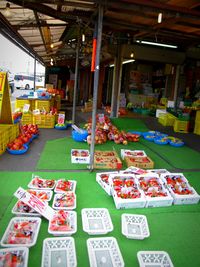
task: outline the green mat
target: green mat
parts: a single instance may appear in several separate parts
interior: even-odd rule
[[[139,119],[127,118],[113,118],[112,120],[111,118],[112,124],[114,124],[118,129],[128,131],[132,130],[146,132],[144,131],[148,131],[148,129],[144,122],[143,121]]]
[[[113,223],[114,229],[111,233],[102,236],[106,237],[111,236],[117,239],[126,267],[139,266],[137,259],[137,252],[141,250],[160,250],[168,252],[173,262],[175,267],[200,267],[200,261],[199,247],[200,243],[200,204],[190,205],[183,205],[159,208],[150,208],[136,209],[118,210],[116,209],[112,198],[105,193],[95,180],[95,173],[85,172],[53,173],[37,172],[37,174],[45,178],[56,178],[54,179],[65,178],[77,180],[77,187],[76,191],[77,199],[77,233],[73,235],[75,242],[78,266],[89,267],[89,262],[86,243],[87,239],[93,237],[100,237],[98,236],[90,236],[82,230],[81,213],[81,208],[92,208],[99,207],[108,209]],[[31,178],[31,172],[1,172],[0,186],[5,189],[0,194],[0,198],[5,196],[13,200],[7,205],[5,214],[0,220],[0,238],[1,238],[7,226],[9,221],[12,217],[11,211],[16,201],[12,195],[20,185],[25,189]],[[137,240],[127,239],[121,232],[121,216],[123,213],[138,214],[143,214],[147,216],[150,232],[150,237],[143,240]],[[35,246],[30,248],[29,253],[29,267],[41,266],[42,247],[43,240],[48,237],[52,237],[48,232],[48,224],[47,220],[43,218],[37,242]],[[184,173],[193,187],[200,193],[199,173],[191,173]]]

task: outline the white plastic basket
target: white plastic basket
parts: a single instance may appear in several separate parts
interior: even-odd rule
[[[89,257],[90,267],[103,267],[101,266],[108,267],[121,267],[125,266],[117,241],[114,237],[110,237],[104,238],[100,237],[102,238],[89,238],[87,241],[87,245],[88,253]]]
[[[50,190],[46,190],[32,189],[31,189],[26,190],[30,193],[34,192],[32,193],[37,196],[37,197],[43,201],[47,201],[48,202],[52,199],[53,193],[54,192]],[[46,197],[48,198],[44,199],[45,195]]]
[[[20,211],[18,207],[18,203],[22,201],[18,201],[14,206],[12,210],[12,214],[16,215],[17,216],[33,216],[40,217],[41,215],[31,208],[29,208],[25,211],[24,209],[24,212]],[[28,208],[28,205],[26,204],[24,204],[25,208],[27,206]],[[30,211],[27,210],[30,209]]]
[[[126,236],[127,238],[132,239],[141,239],[141,240],[150,236],[150,234],[147,219],[145,215],[129,214],[122,214],[121,219],[122,234]]]
[[[12,256],[12,255],[16,256],[17,254],[17,258],[20,260],[19,264],[16,265],[22,267],[26,267],[28,266],[28,262],[29,250],[27,247],[16,247],[14,248],[10,248],[0,249],[0,267],[9,266],[11,266],[11,263],[5,261],[5,257],[9,256],[8,255]]]
[[[74,180],[58,179],[60,180],[56,181],[56,185],[54,189],[54,192],[57,193],[61,193],[68,192],[70,191],[75,192],[76,186],[76,181]],[[71,183],[70,184],[68,190],[66,187],[66,190],[62,190],[60,187],[60,185],[63,185],[67,182]]]
[[[48,179],[44,179],[41,177],[37,175],[33,174],[32,173],[32,178],[29,184],[28,183],[28,188],[34,189],[45,190],[53,190],[55,186],[55,180],[51,179],[53,180]],[[34,182],[37,177],[40,181],[41,179],[42,184],[41,182],[41,186],[39,186],[33,183]],[[52,184],[49,185],[49,186],[46,184],[45,184],[48,180],[53,182],[52,183]]]
[[[139,262],[140,267],[148,267],[152,266],[161,267],[172,267],[174,266],[170,258],[170,257],[167,252],[163,251],[140,251],[137,253],[137,257]]]
[[[74,211],[62,211],[63,212],[64,212],[66,218],[63,224],[64,228],[66,225],[68,228],[67,230],[61,229],[62,225],[57,225],[56,223],[58,220],[58,213],[59,215],[61,211],[58,211],[54,214],[53,219],[49,221],[48,231],[49,233],[54,235],[55,236],[61,236],[65,235],[66,236],[71,235],[75,233],[76,233],[77,229],[77,213]],[[53,227],[54,225],[54,229],[50,229]]]
[[[1,246],[6,247],[16,247],[18,246],[23,247],[21,246],[29,247],[34,246],[36,243],[41,223],[41,218],[35,217],[15,217],[11,219],[3,236],[1,240]],[[32,233],[30,240],[26,239],[26,240],[22,238],[18,238],[15,242],[15,244],[13,240],[15,232],[16,233],[14,229],[14,224],[19,223],[27,223],[25,222],[33,223],[35,223],[34,224],[33,228],[26,230],[28,229],[25,230],[26,232],[31,231]],[[11,238],[12,242],[13,243],[8,242],[8,238]]]
[[[82,217],[82,221],[83,229],[84,231],[91,235],[106,234],[109,232],[111,232],[113,230],[113,226],[110,215],[107,209],[103,208],[92,208],[88,209],[84,208],[86,209],[82,209],[81,213]]]
[[[53,266],[60,267],[64,266],[71,267],[76,267],[77,265],[77,261],[74,238],[70,237],[59,237],[57,238],[47,238],[43,241],[42,262],[41,267],[46,267]]]
[[[55,194],[54,196],[53,203],[52,207],[54,208],[52,209],[61,210],[71,210],[76,209],[76,194],[75,194],[72,192],[65,192],[67,193]],[[69,197],[69,201],[67,201],[67,197]]]

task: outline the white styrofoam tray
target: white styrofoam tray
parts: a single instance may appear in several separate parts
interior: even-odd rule
[[[48,267],[52,266],[61,267],[65,266],[70,267],[76,267],[77,265],[77,259],[76,254],[75,243],[73,237],[57,237],[52,238],[48,238],[44,239],[43,244],[42,258],[42,262],[41,267]]]
[[[174,266],[172,262],[168,253],[164,251],[140,251],[137,253],[137,257],[139,262],[140,267],[172,267]]]
[[[71,163],[87,164],[90,163],[90,155],[89,150],[77,149],[71,149]],[[81,153],[85,153],[89,156],[81,156]],[[78,154],[77,155],[73,155],[73,154],[76,150]]]
[[[28,266],[28,262],[29,250],[27,247],[16,247],[14,248],[10,248],[0,249],[0,267],[8,266],[5,261],[5,257],[11,254],[13,255],[17,255],[17,257],[19,257],[21,262],[18,265],[17,263],[17,267],[26,267]],[[10,264],[9,266],[11,266]]]
[[[60,210],[71,210],[76,209],[76,194],[75,194],[72,192],[68,192],[64,193],[60,193],[60,194],[58,193],[54,195],[53,203],[52,205],[53,209]],[[73,197],[73,205],[70,205],[70,201],[65,200],[65,199],[68,195],[70,199],[70,194],[72,199]],[[62,205],[61,207],[62,198],[64,198],[64,201],[67,206],[63,207]]]
[[[165,184],[168,189],[170,193],[173,198],[173,204],[177,205],[188,204],[196,204],[199,202],[200,198],[200,196],[192,186],[191,187],[186,177],[181,173],[171,173],[169,174],[165,174],[161,175],[161,178]],[[170,186],[170,185],[167,184],[166,178],[168,177],[172,178],[173,177],[177,177],[175,176],[179,177],[180,176],[183,181],[185,188],[191,190],[192,194],[178,194],[174,192]],[[178,187],[178,184],[177,185]]]
[[[53,223],[55,226],[55,224],[58,220],[56,218],[57,214],[61,211],[56,211],[54,215],[52,219],[52,220],[49,221],[48,230],[49,233],[54,235],[55,236],[61,236],[65,235],[66,236],[71,235],[75,233],[76,233],[77,229],[77,213],[74,211],[64,211],[64,212],[67,216],[67,218],[65,224],[66,225],[68,225],[71,229],[64,231],[63,229],[63,231],[59,229],[57,231],[56,229],[54,230],[51,229]],[[61,225],[58,225],[58,227],[61,227]]]
[[[34,195],[34,191],[36,196],[43,201],[47,201],[47,202],[51,201],[53,194],[54,193],[50,190],[45,190],[33,189],[29,189],[27,190],[30,194],[32,190]],[[46,194],[47,198],[46,200],[42,199],[41,194],[44,194],[42,193]]]
[[[41,218],[35,217],[15,217],[11,219],[1,240],[1,246],[6,247],[20,247],[30,247],[35,245],[38,235],[41,223]],[[21,243],[15,243],[11,244],[7,242],[7,237],[8,239],[9,234],[14,233],[14,224],[18,223],[22,223],[25,222],[33,222],[35,223],[34,227],[35,225],[34,229],[30,229],[33,233],[30,240],[27,243],[22,240],[24,238],[20,239]]]
[[[20,211],[18,207],[18,203],[23,201],[18,200],[20,201],[17,201],[12,210],[12,214],[15,214],[17,216],[33,216],[40,217],[41,215],[37,212],[31,208],[26,204],[24,202],[24,207],[28,206],[27,207],[29,210],[30,208],[30,212],[29,213],[27,209],[27,213],[24,209],[24,212]]]
[[[121,267],[125,266],[119,247],[117,241],[114,237],[108,237],[104,238],[100,237],[102,238],[89,238],[87,241],[87,245],[88,253],[89,257],[90,267]]]
[[[34,189],[45,190],[50,190],[54,189],[55,185],[55,180],[51,179],[45,179],[37,175],[33,174],[32,173],[32,178],[29,184],[28,183],[28,188]],[[40,186],[33,184],[34,179],[35,179],[37,178],[43,182],[44,183],[48,181],[53,181],[51,185],[50,183],[49,187],[47,183],[47,185],[43,184]]]
[[[109,232],[111,232],[113,230],[113,226],[110,215],[108,210],[104,208],[85,208],[81,210],[82,220],[83,229],[84,231],[91,235],[106,234]]]
[[[57,193],[61,193],[68,192],[70,191],[75,192],[76,186],[76,181],[74,180],[58,179],[60,180],[56,181],[56,185],[54,189],[54,192]],[[69,190],[64,190],[60,189],[59,185],[61,185],[65,183],[66,182],[72,183],[71,184]]]
[[[117,174],[119,172],[100,172],[102,173],[97,173],[96,176],[96,180],[98,183],[104,190],[107,194],[111,196],[112,195],[111,188],[109,181],[109,176],[113,174]],[[106,177],[104,176],[108,177],[108,179],[106,183],[102,178],[102,177]]]
[[[121,149],[121,158],[124,159],[124,157],[128,156],[137,157],[147,157],[147,155],[144,150],[131,150]]]
[[[150,235],[147,219],[145,215],[129,214],[124,213],[123,215],[122,213],[121,220],[122,234],[131,239],[143,239],[149,237]]]

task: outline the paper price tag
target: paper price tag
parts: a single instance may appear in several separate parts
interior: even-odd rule
[[[31,194],[22,188],[20,186],[14,194],[15,198],[16,197],[32,208],[47,219],[50,220],[51,220],[54,214],[54,210],[48,205],[48,203],[42,201],[37,197],[36,196]]]
[[[29,111],[30,105],[31,104],[24,104],[23,109],[23,113],[25,113]]]
[[[65,122],[65,114],[60,114],[62,113],[58,114],[58,124],[64,124]]]

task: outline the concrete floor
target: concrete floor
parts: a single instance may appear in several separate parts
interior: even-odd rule
[[[46,141],[65,137],[71,135],[71,129],[67,129],[66,131],[61,131],[54,129],[40,129],[40,134],[39,138],[33,141],[35,143],[30,146],[29,150],[26,154],[22,155],[15,156],[10,154],[6,152],[0,156],[0,171],[30,171],[34,172],[36,170],[36,166],[42,152],[45,145]],[[133,117],[137,117],[143,120],[144,122],[150,130],[156,130],[180,138],[184,141],[187,146],[199,152],[200,152],[200,136],[192,133],[185,134],[183,133],[175,133],[171,127],[165,127],[158,123],[157,118],[148,116],[139,115],[133,114]],[[76,114],[76,120],[78,127],[80,123],[87,122],[88,118],[91,117],[91,113],[83,113],[78,111]],[[71,114],[72,108],[68,107],[66,111],[66,119],[71,119]],[[99,113],[103,111],[98,110]],[[200,165],[199,170],[200,172]]]

